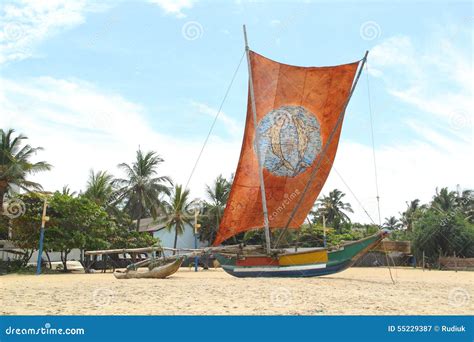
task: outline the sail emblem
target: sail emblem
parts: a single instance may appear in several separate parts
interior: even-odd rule
[[[289,177],[294,177],[303,172],[312,165],[314,160],[321,150],[322,144],[320,132],[320,125],[315,115],[302,106],[282,106],[277,109],[271,111],[265,115],[258,125],[257,129],[259,134],[259,143],[260,151],[263,167],[276,176]]]

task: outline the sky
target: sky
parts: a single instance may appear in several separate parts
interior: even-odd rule
[[[360,60],[369,49],[368,68],[363,73],[347,110],[335,165],[321,194],[337,188],[345,192],[354,209],[353,220],[363,222],[378,221],[374,165],[375,155],[382,219],[405,210],[406,201],[418,198],[425,203],[432,198],[436,187],[473,188],[473,29],[474,15],[472,2],[441,1],[369,2],[341,1],[197,1],[192,0],[106,1],[77,0],[7,1],[0,3],[0,128],[12,128],[27,136],[31,145],[45,147],[33,161],[46,160],[55,167],[50,171],[34,175],[31,179],[41,183],[46,191],[54,191],[67,185],[74,191],[84,190],[90,170],[107,170],[116,176],[122,176],[116,165],[123,162],[131,163],[138,148],[156,151],[165,161],[159,168],[159,174],[171,176],[178,185],[187,183],[197,157],[244,51],[242,25],[246,23],[250,49],[280,62],[305,66],[336,65]],[[248,71],[243,60],[189,185],[193,197],[203,197],[205,187],[219,174],[229,177],[235,170],[240,152],[246,111]],[[371,141],[371,114],[374,133],[375,151]]]

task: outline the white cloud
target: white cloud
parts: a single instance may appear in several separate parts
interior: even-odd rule
[[[187,16],[181,11],[183,10],[192,8],[196,0],[149,0],[150,2],[159,6],[167,14],[175,15],[178,18],[183,18]]]
[[[441,34],[432,44],[415,45],[409,37],[399,36],[389,38],[373,48],[369,56],[369,69],[372,75],[381,79],[386,87],[386,91],[398,101],[411,107],[410,116],[400,119],[401,123],[414,134],[411,140],[400,141],[393,145],[379,146],[376,151],[380,190],[382,219],[404,210],[406,201],[417,198],[427,203],[433,195],[436,187],[447,186],[454,188],[457,184],[473,189],[473,151],[472,118],[473,103],[472,82],[474,78],[470,54],[458,48]],[[341,141],[335,164],[335,168],[340,172],[377,223],[377,214],[372,148],[350,141]],[[335,187],[348,191],[335,172],[332,172],[324,189],[326,193]],[[355,220],[368,222],[369,220],[360,208],[353,216]],[[358,207],[352,196],[348,195],[354,207]]]
[[[71,28],[81,24],[85,21],[85,13],[90,12],[102,11],[109,7],[84,0],[70,1],[60,0],[36,1],[21,0],[13,2],[4,2],[0,8],[0,64],[10,61],[21,60],[30,57],[34,55],[36,46],[49,37],[63,30]]]
[[[270,25],[273,26],[279,26],[281,24],[281,20],[275,19],[274,19],[270,21]]]
[[[117,164],[121,162],[132,162],[139,144],[143,150],[155,150],[166,160],[161,167],[160,172],[165,175],[169,175],[178,183],[186,183],[202,145],[205,133],[198,139],[180,139],[173,135],[155,132],[150,127],[146,118],[146,110],[141,105],[131,102],[116,94],[107,93],[98,89],[92,84],[78,80],[64,80],[47,77],[15,81],[2,78],[0,92],[0,128],[15,128],[29,137],[31,145],[46,148],[35,159],[49,161],[54,167],[51,171],[35,175],[33,179],[40,182],[46,190],[56,190],[68,183],[73,190],[84,189],[89,169],[108,170],[118,176]],[[239,154],[240,140],[230,141],[223,141],[212,135],[190,184],[192,196],[202,196],[204,192],[204,184],[208,184],[219,174],[230,175],[235,169]]]
[[[454,142],[442,149],[420,141],[413,140],[404,142],[396,146],[383,146],[376,149],[376,156],[382,220],[389,216],[396,216],[406,208],[405,202],[418,198],[425,203],[431,200],[436,187],[447,186],[454,189],[457,184],[466,187],[473,187],[472,178],[472,172],[474,164],[472,158],[472,149],[469,145],[462,142]],[[337,173],[339,173],[374,221],[378,223],[377,205],[372,151],[371,147],[347,140],[341,140],[333,169],[321,193],[326,194],[336,187],[347,194],[346,200],[351,203],[355,213],[351,216],[355,222],[371,222],[357,202],[346,185],[342,182]]]
[[[449,38],[442,34],[437,36],[434,42],[425,46],[416,48],[411,39],[406,36],[391,37],[375,47],[371,51],[369,59],[371,74],[384,80],[391,95],[423,112],[435,115],[449,125],[458,116],[469,118],[473,116],[474,101],[473,86],[474,72],[472,66],[472,52],[466,52],[454,45]],[[466,125],[464,134],[470,126]],[[458,131],[461,127],[455,127]]]
[[[222,111],[219,114],[218,119],[231,134],[235,137],[241,136],[243,131],[243,125],[239,123],[235,120]],[[218,109],[210,107],[206,104],[193,101],[192,100],[191,104],[199,113],[207,115],[213,118],[217,115]]]

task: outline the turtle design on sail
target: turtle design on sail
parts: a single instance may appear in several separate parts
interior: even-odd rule
[[[379,243],[388,234],[383,231],[360,240],[347,243],[330,250],[326,246],[298,251],[279,248],[279,240],[270,241],[270,229],[299,229],[313,206],[330,172],[336,153],[346,108],[352,95],[366,60],[367,54],[361,60],[347,64],[325,67],[302,67],[279,63],[256,53],[248,48],[244,26],[249,76],[249,102],[241,153],[228,201],[213,245],[217,246],[238,233],[256,229],[265,229],[265,246],[223,246],[213,251],[225,271],[237,277],[295,277],[324,275],[341,271],[352,265],[359,257]],[[292,195],[288,201],[288,194]]]

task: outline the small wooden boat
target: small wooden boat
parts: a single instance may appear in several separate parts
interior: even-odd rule
[[[177,272],[183,261],[183,258],[177,258],[176,260],[164,262],[162,260],[161,264],[157,264],[156,262],[152,262],[149,267],[148,271],[140,271],[138,268],[134,269],[128,269],[124,271],[115,271],[114,276],[118,279],[131,279],[150,278],[163,279]]]

